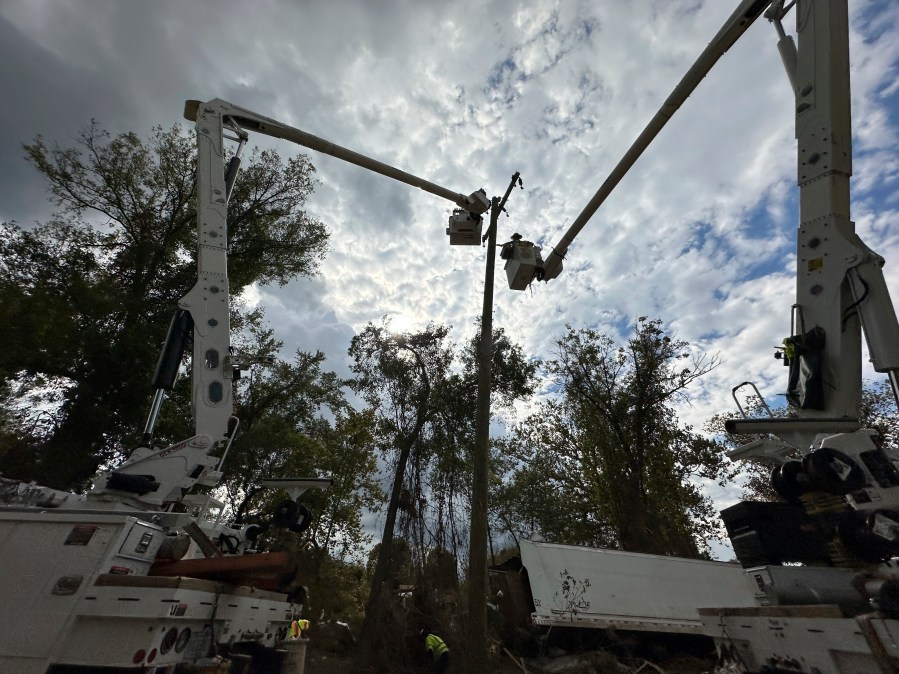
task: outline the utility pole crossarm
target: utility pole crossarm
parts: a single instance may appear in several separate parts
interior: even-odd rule
[[[374,172],[415,187],[448,200],[465,210],[479,214],[486,212],[490,203],[485,199],[479,199],[476,192],[468,196],[451,190],[311,134],[220,99],[207,102],[188,100],[185,105],[184,118],[196,122],[199,106],[212,108],[225,119],[229,119],[242,129],[255,131],[269,136],[286,140],[319,152],[330,155]]]
[[[589,202],[545,260],[543,280],[548,281],[558,276],[562,270],[564,256],[573,240],[649,145],[724,53],[737,41],[770,4],[770,0],[743,0],[675,88],[652,119],[612,171]]]

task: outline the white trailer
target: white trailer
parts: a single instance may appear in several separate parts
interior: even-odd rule
[[[522,563],[527,571],[534,607],[532,621],[539,625],[571,626],[661,632],[706,634],[698,608],[717,605],[744,607],[758,607],[756,595],[740,564],[680,558],[522,540],[520,546]]]
[[[831,567],[769,566],[746,569],[736,564],[522,540],[520,546],[522,564],[527,572],[533,603],[532,621],[535,625],[701,635],[713,639],[724,661],[745,672],[840,674],[894,673],[899,670],[899,621],[872,611],[865,597],[866,574],[856,570]]]

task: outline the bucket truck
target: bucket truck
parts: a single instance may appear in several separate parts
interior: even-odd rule
[[[795,98],[800,223],[797,236],[796,299],[791,309],[791,331],[779,354],[789,367],[788,398],[793,414],[783,418],[738,418],[727,423],[729,433],[758,436],[755,441],[730,453],[732,460],[752,459],[773,464],[772,485],[783,501],[775,503],[739,503],[721,513],[752,593],[729,603],[725,593],[679,616],[716,638],[722,658],[742,671],[838,674],[899,671],[899,457],[897,448],[886,445],[873,430],[860,428],[858,414],[861,392],[861,329],[875,370],[887,375],[899,402],[899,326],[881,268],[885,261],[861,241],[850,218],[851,139],[847,0],[800,0],[796,2],[743,0],[546,258],[530,242],[512,241],[505,256],[511,288],[522,289],[534,280],[550,281],[561,274],[564,258],[573,239],[717,61],[762,14],[777,29],[779,49]],[[541,585],[579,564],[591,570],[590,584],[615,587],[621,579],[613,562],[578,550],[556,551],[560,561],[530,544],[521,549],[526,568],[530,558],[536,623],[568,618],[586,627],[587,618],[543,609],[560,588]],[[594,604],[596,624],[621,618],[622,608],[600,594]],[[677,561],[647,558],[642,567],[646,575],[672,575],[663,569]],[[798,46],[781,24],[791,8],[796,15]],[[629,618],[633,624],[661,619],[643,607]],[[530,278],[522,280],[523,269],[529,266]],[[626,573],[633,575],[638,566],[631,563]],[[673,601],[670,605],[686,607],[691,603]]]
[[[121,465],[96,475],[87,494],[67,493],[32,484],[0,479],[0,598],[0,673],[37,674],[74,667],[92,671],[141,671],[203,664],[220,655],[254,660],[255,671],[274,671],[277,651],[288,647],[288,628],[301,609],[302,593],[294,586],[295,566],[287,552],[266,552],[259,547],[261,525],[225,519],[224,504],[212,495],[192,493],[193,487],[215,488],[239,423],[233,414],[232,385],[236,372],[272,361],[270,357],[242,358],[231,352],[227,266],[227,204],[239,170],[241,152],[251,132],[289,140],[450,200],[455,206],[447,231],[452,244],[479,243],[481,216],[490,206],[483,190],[463,195],[249,110],[218,99],[207,102],[187,101],[184,116],[197,124],[198,274],[196,283],[180,300],[154,375],[155,394],[141,443]],[[191,343],[193,436],[163,448],[153,444],[154,426],[167,390],[172,389],[185,352]],[[306,490],[330,486],[329,478],[264,479],[260,487],[286,490],[288,494],[267,526],[284,536],[303,531],[312,515],[296,501]],[[225,166],[225,140],[236,142],[238,148]]]

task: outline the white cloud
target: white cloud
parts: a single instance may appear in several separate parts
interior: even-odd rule
[[[0,72],[19,114],[1,117],[8,140],[0,147],[0,171],[10,176],[0,188],[0,216],[26,222],[45,216],[17,145],[40,133],[65,144],[93,115],[114,132],[179,122],[184,99],[221,97],[466,194],[480,187],[500,195],[515,170],[521,171],[526,190],[514,190],[500,225],[500,242],[516,231],[550,249],[728,16],[735,2],[468,1],[451,3],[341,1],[326,3],[264,0],[251,7],[235,2],[123,2],[119,0],[9,0],[0,9],[0,27],[19,51],[3,59]],[[552,340],[568,323],[612,329],[643,314],[669,320],[681,338],[720,354],[725,363],[704,381],[683,417],[698,426],[711,413],[731,408],[730,387],[750,378],[769,396],[785,388],[785,373],[770,356],[789,328],[796,221],[794,106],[771,27],[762,18],[721,60],[574,242],[561,278],[521,294],[507,290],[501,263],[496,268],[495,320],[534,357],[550,357]],[[308,207],[332,229],[332,250],[319,277],[251,291],[286,343],[285,351],[324,349],[333,368],[345,374],[348,339],[368,321],[390,314],[396,324],[416,330],[431,320],[451,324],[459,341],[470,335],[481,308],[485,250],[480,247],[449,248],[444,231],[451,203],[312,152],[321,182]],[[897,117],[899,5],[869,0],[851,3],[856,215],[861,235],[890,262],[899,258],[896,235]],[[302,150],[284,143],[254,136],[251,141],[288,155]],[[899,287],[895,263],[885,271],[892,288]]]

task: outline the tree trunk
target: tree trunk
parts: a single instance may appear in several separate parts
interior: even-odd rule
[[[365,612],[362,630],[353,670],[361,674],[373,671],[372,664],[375,643],[385,636],[381,630],[390,598],[385,586],[393,555],[393,542],[396,518],[401,490],[404,479],[405,469],[410,454],[413,441],[407,441],[401,450],[391,491],[384,531]]]

